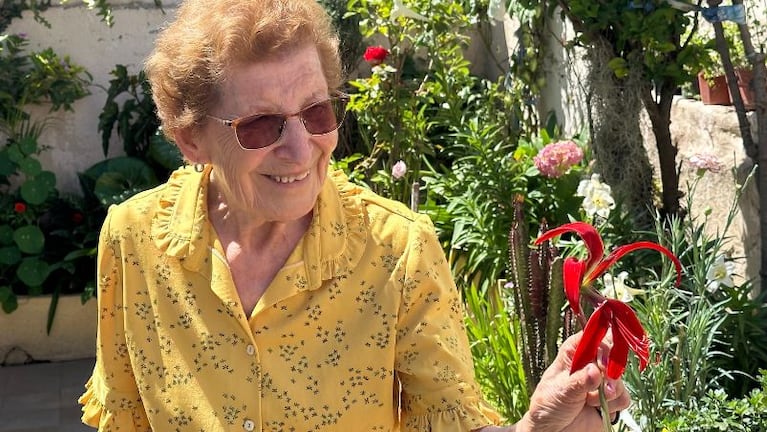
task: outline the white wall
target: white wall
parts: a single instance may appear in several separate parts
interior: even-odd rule
[[[42,14],[51,25],[50,29],[32,19],[31,13],[25,13],[24,18],[14,20],[6,31],[10,33],[25,33],[30,42],[29,48],[35,50],[51,47],[60,55],[69,55],[73,62],[85,67],[93,76],[92,94],[76,103],[73,112],[55,113],[50,126],[40,139],[41,143],[51,148],[40,156],[43,166],[57,173],[57,184],[60,191],[71,193],[80,193],[76,173],[83,171],[94,163],[104,159],[100,134],[97,128],[99,115],[105,101],[110,78],[109,73],[117,63],[126,65],[130,73],[137,73],[151,50],[154,36],[166,20],[172,18],[175,8],[176,0],[163,0],[165,14],[155,7],[153,1],[131,2],[123,0],[112,0],[115,23],[111,28],[101,21],[94,11],[89,10],[80,2],[72,1],[65,7],[56,4]],[[121,145],[113,137],[109,157],[121,151]],[[47,107],[39,107],[33,111],[42,116],[47,114]]]

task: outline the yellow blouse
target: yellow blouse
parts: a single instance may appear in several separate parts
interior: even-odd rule
[[[461,301],[429,218],[351,184],[342,173],[330,173],[319,197],[311,226],[248,318],[243,311],[216,233],[207,219],[206,198],[209,167],[202,174],[188,168],[176,171],[166,184],[111,208],[101,233],[98,261],[99,317],[96,366],[81,399],[84,422],[103,431],[467,431],[498,422],[498,416],[483,400],[474,378],[467,338],[463,326]]]

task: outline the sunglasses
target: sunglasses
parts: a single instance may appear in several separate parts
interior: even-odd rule
[[[233,128],[239,145],[246,150],[261,149],[272,145],[280,139],[284,131],[288,118],[299,117],[307,132],[315,137],[327,134],[338,129],[344,120],[349,96],[339,92],[325,100],[315,102],[292,114],[256,114],[229,120],[216,117],[211,115],[207,116],[220,122],[224,125]]]

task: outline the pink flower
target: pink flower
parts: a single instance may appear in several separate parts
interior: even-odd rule
[[[567,141],[560,141],[546,145],[534,158],[534,163],[544,177],[557,178],[563,175],[573,166],[579,163],[583,160],[584,155],[582,149],[574,142],[569,140]]]
[[[385,61],[389,54],[389,51],[385,48],[381,46],[369,46],[366,50],[363,56],[364,60],[370,64],[374,66],[379,65]]]
[[[392,177],[397,180],[401,178],[405,175],[407,171],[407,167],[404,161],[400,160],[394,164],[392,168]]]
[[[697,170],[702,171],[710,171],[714,173],[718,173],[723,167],[723,165],[715,155],[711,154],[701,153],[696,154],[688,158],[690,165]]]

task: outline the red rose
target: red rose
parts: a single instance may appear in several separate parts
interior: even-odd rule
[[[26,211],[27,207],[25,203],[21,202],[16,202],[14,205],[14,211],[18,213],[23,213]]]
[[[74,212],[71,216],[72,223],[79,224],[83,221],[84,217],[82,213],[78,212]]]
[[[385,48],[381,46],[371,46],[366,49],[363,57],[365,61],[374,66],[383,63],[389,54],[389,51]]]

